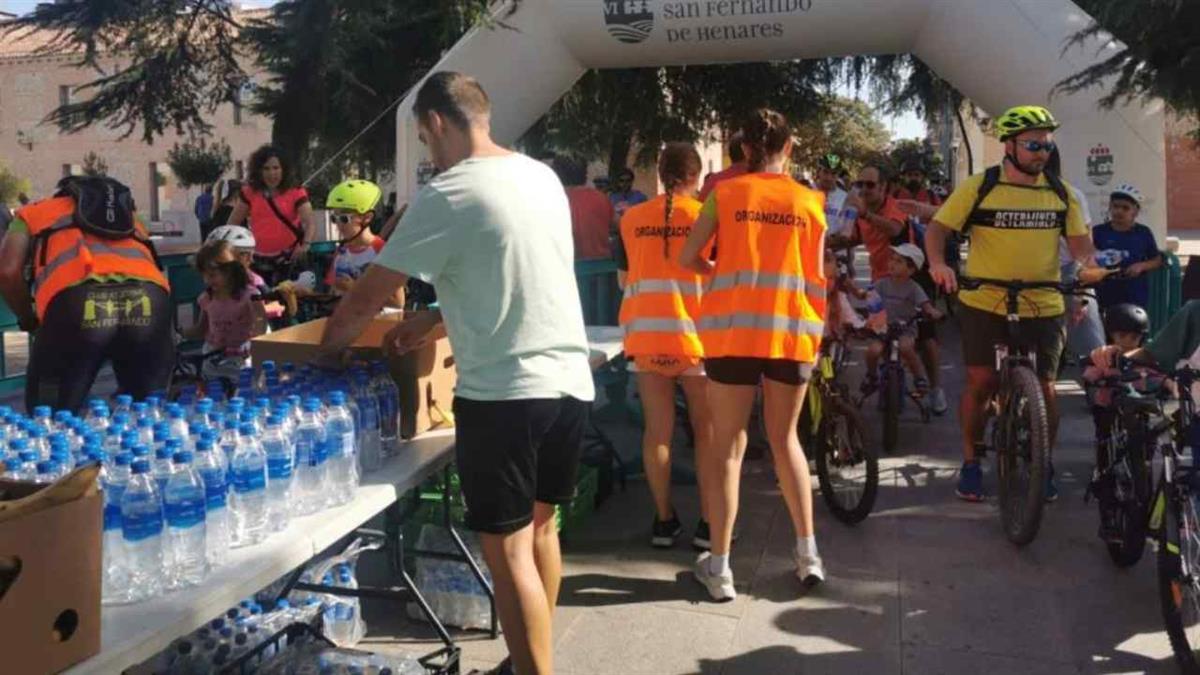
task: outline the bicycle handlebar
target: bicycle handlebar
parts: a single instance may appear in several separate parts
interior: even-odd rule
[[[1054,290],[1065,295],[1074,295],[1082,292],[1091,286],[1077,281],[1037,281],[1007,280],[977,277],[960,276],[958,280],[959,286],[967,290],[976,290],[983,286],[991,286],[1014,292],[1039,289]]]

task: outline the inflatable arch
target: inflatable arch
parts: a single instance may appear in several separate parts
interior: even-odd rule
[[[514,5],[511,0],[498,10],[505,27],[474,29],[447,53],[434,70],[456,70],[476,76],[493,98],[493,134],[500,143],[511,143],[520,137],[588,69],[782,60],[853,54],[914,53],[983,109],[995,115],[1014,104],[1037,103],[1049,106],[1064,126],[1056,135],[1062,151],[1065,177],[1086,194],[1094,216],[1102,216],[1109,190],[1122,181],[1136,184],[1148,198],[1140,220],[1153,225],[1161,239],[1166,225],[1163,107],[1158,103],[1101,110],[1097,103],[1101,90],[1049,96],[1055,84],[1104,56],[1115,45],[1097,41],[1064,51],[1067,39],[1091,19],[1070,0],[522,0]],[[415,94],[402,101],[397,112],[397,171],[400,202],[408,201],[421,184],[422,153],[411,111]]]

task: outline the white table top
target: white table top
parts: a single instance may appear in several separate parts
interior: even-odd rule
[[[101,652],[70,669],[68,673],[100,673],[111,675],[152,657],[178,637],[188,633],[301,565],[385,509],[410,489],[419,485],[453,460],[454,430],[429,432],[408,442],[377,471],[367,474],[354,501],[344,506],[292,520],[287,530],[272,536],[262,544],[231,551],[228,563],[215,569],[205,582],[197,587],[168,593],[149,601],[130,605],[103,607],[102,614]]]
[[[623,352],[623,330],[618,326],[586,326],[585,328],[590,349],[589,360],[592,369],[595,370],[615,358]]]

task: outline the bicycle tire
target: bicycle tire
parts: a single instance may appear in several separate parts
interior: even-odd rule
[[[1049,424],[1041,384],[1032,370],[1025,366],[1013,366],[1009,372],[1008,389],[1002,398],[1002,407],[998,425],[1003,428],[1005,447],[996,446],[996,458],[1002,526],[1008,539],[1018,546],[1027,545],[1035,538],[1040,527],[1044,503],[1045,483],[1049,467]],[[1021,461],[1026,461],[1029,477],[1027,486],[1017,485]],[[1028,458],[1024,457],[1018,445],[1022,426],[1027,432]]]
[[[1182,609],[1184,598],[1181,586],[1186,583],[1182,576],[1180,557],[1183,553],[1180,544],[1184,529],[1190,526],[1185,522],[1186,516],[1181,519],[1176,497],[1168,499],[1165,520],[1159,534],[1157,582],[1162,616],[1175,659],[1181,672],[1190,675],[1200,673],[1200,664],[1193,646],[1188,639]],[[1168,494],[1173,494],[1172,486],[1167,486]]]
[[[1125,462],[1129,469],[1129,485],[1124,487],[1132,492],[1129,498],[1114,505],[1119,519],[1121,535],[1121,542],[1107,542],[1107,547],[1111,560],[1119,567],[1129,567],[1137,563],[1143,556],[1146,542],[1147,518],[1151,487],[1145,449],[1146,436],[1144,420],[1131,416],[1125,451]],[[1101,503],[1099,508],[1104,509],[1106,505]]]
[[[880,394],[882,398],[883,451],[890,456],[896,452],[899,433],[898,426],[903,393],[903,372],[894,372],[890,368],[885,370]]]
[[[824,415],[814,439],[815,461],[822,497],[832,514],[840,521],[848,525],[855,525],[863,521],[871,512],[877,497],[879,478],[878,456],[863,442],[859,426],[845,412],[835,412],[831,410]],[[831,470],[831,463],[838,464],[844,459],[841,453],[844,448],[852,457],[865,465],[864,486],[856,504],[848,504],[839,498],[840,491]],[[841,433],[840,429],[845,429],[845,438]]]

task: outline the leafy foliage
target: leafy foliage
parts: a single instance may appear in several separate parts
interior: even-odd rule
[[[96,152],[90,151],[83,156],[82,172],[84,176],[101,177],[106,176],[109,167],[106,160]]]
[[[894,171],[901,171],[906,164],[913,162],[922,165],[927,175],[935,175],[944,171],[944,158],[925,142],[914,139],[903,139],[893,143],[888,152],[889,162]]]
[[[1104,58],[1061,82],[1058,87],[1065,92],[1076,92],[1095,87],[1108,88],[1100,103],[1108,107],[1138,99],[1162,98],[1177,111],[1193,116],[1200,113],[1200,4],[1191,0],[1075,0],[1078,4],[1094,18],[1094,23],[1076,33],[1068,43],[1067,48],[1086,44],[1095,38],[1113,37],[1121,42],[1114,50],[1110,41],[1104,40]],[[1200,137],[1200,128],[1194,134]]]
[[[841,157],[852,174],[864,163],[879,156],[885,150],[891,135],[867,103],[851,98],[828,96],[821,99],[819,108],[797,126],[793,160],[799,167],[816,168],[818,158],[827,153],[835,153]]]
[[[193,138],[182,144],[176,143],[168,153],[168,163],[180,187],[211,185],[219,180],[232,165],[231,149],[222,139],[210,144],[205,138]]]
[[[31,191],[31,187],[28,180],[20,177],[0,160],[0,204],[6,204],[16,201],[18,194],[23,193],[27,193]]]

